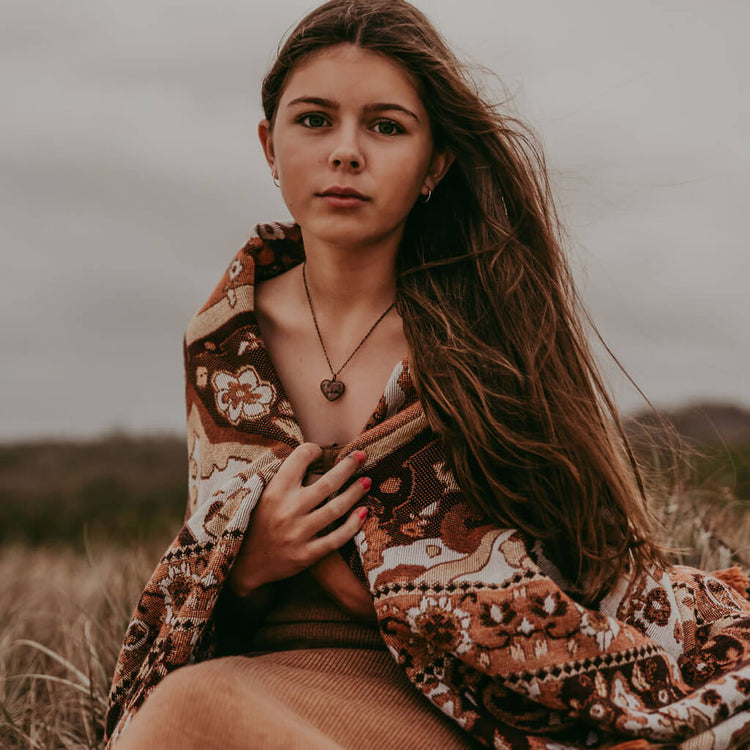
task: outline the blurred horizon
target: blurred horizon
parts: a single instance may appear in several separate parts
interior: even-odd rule
[[[289,215],[272,183],[256,139],[260,84],[282,34],[318,2],[282,0],[271,8],[238,0],[176,4],[167,0],[87,1],[52,5],[41,0],[6,0],[0,36],[0,226],[4,227],[0,268],[0,348],[0,442],[57,438],[89,439],[111,434],[183,434],[182,333],[256,223],[284,219]],[[507,109],[535,129],[543,146],[557,204],[570,238],[570,262],[584,303],[608,346],[659,411],[700,403],[727,404],[750,410],[750,345],[747,292],[750,275],[750,240],[745,205],[750,189],[750,51],[744,32],[750,25],[750,4],[727,0],[637,0],[622,6],[589,0],[469,0],[459,6],[448,0],[415,0],[461,57],[497,73],[512,98]],[[629,415],[649,408],[594,340],[593,345],[622,413]],[[502,100],[497,82],[479,71],[480,80]]]
[[[646,403],[641,409],[629,412],[619,412],[627,430],[631,423],[634,430],[639,425],[655,427],[661,418],[676,428],[677,432],[701,444],[735,442],[750,445],[750,409],[733,402],[705,401],[690,401],[667,408],[659,408],[656,404],[653,411]],[[178,441],[187,440],[187,428],[132,429],[124,426],[114,425],[96,432],[75,434],[66,432],[42,432],[30,435],[5,437],[0,433],[0,449],[10,449],[22,446],[63,445],[78,446],[88,444],[94,445],[122,441],[131,442]]]

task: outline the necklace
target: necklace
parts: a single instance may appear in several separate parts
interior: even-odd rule
[[[307,282],[305,269],[306,261],[304,261],[302,269],[304,285],[308,302],[317,334],[331,373],[331,379],[323,379],[320,384],[320,389],[324,396],[331,402],[336,400],[345,392],[345,385],[342,381],[337,379],[338,375],[344,368],[360,348],[375,328],[390,310],[395,306],[395,302],[390,305],[369,330],[365,336],[339,369],[335,373],[322,338],[312,303]]]

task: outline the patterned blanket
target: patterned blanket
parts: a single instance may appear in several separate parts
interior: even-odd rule
[[[687,750],[750,747],[750,602],[742,593],[748,582],[738,570],[710,575],[683,566],[657,572],[630,587],[624,579],[595,609],[585,608],[567,593],[566,583],[539,545],[516,531],[497,527],[468,505],[446,463],[442,446],[427,424],[404,361],[397,366],[365,431],[340,453],[363,448],[369,456],[360,471],[374,480],[364,501],[371,513],[353,542],[360,574],[370,587],[384,644],[418,690],[482,744],[492,748],[679,747]],[[232,262],[217,289],[188,326],[185,348],[190,493],[185,523],[149,580],[128,626],[111,691],[106,733],[111,744],[153,689],[172,669],[212,656],[216,641],[213,608],[240,546],[253,509],[267,483],[303,438],[289,401],[266,352],[253,313],[253,283],[285,271],[304,258],[298,228],[276,224],[261,226]]]

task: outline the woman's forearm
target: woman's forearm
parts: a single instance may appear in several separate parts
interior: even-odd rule
[[[371,594],[362,584],[346,564],[338,551],[334,551],[322,559],[310,568],[311,573],[326,592],[346,611],[362,620],[375,621],[376,616]]]

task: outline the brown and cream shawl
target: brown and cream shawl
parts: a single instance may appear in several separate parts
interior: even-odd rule
[[[499,528],[468,505],[447,465],[440,441],[429,428],[409,377],[407,359],[396,367],[365,431],[340,452],[363,448],[369,456],[360,471],[374,480],[364,501],[371,513],[353,542],[360,574],[372,593],[383,642],[419,692],[485,746],[495,748],[649,747],[652,743],[692,750],[750,746],[750,602],[740,591],[747,584],[681,566],[658,572],[630,588],[624,580],[594,609],[585,608],[567,593],[565,582],[537,544],[511,529]],[[114,677],[107,721],[107,739],[116,738],[155,686],[173,669],[213,656],[216,643],[214,606],[242,541],[253,509],[268,481],[303,438],[290,404],[266,351],[253,314],[253,284],[289,269],[305,257],[298,226],[262,225],[232,261],[218,287],[187,328],[185,350],[190,489],[186,522],[154,571],[131,618]]]

